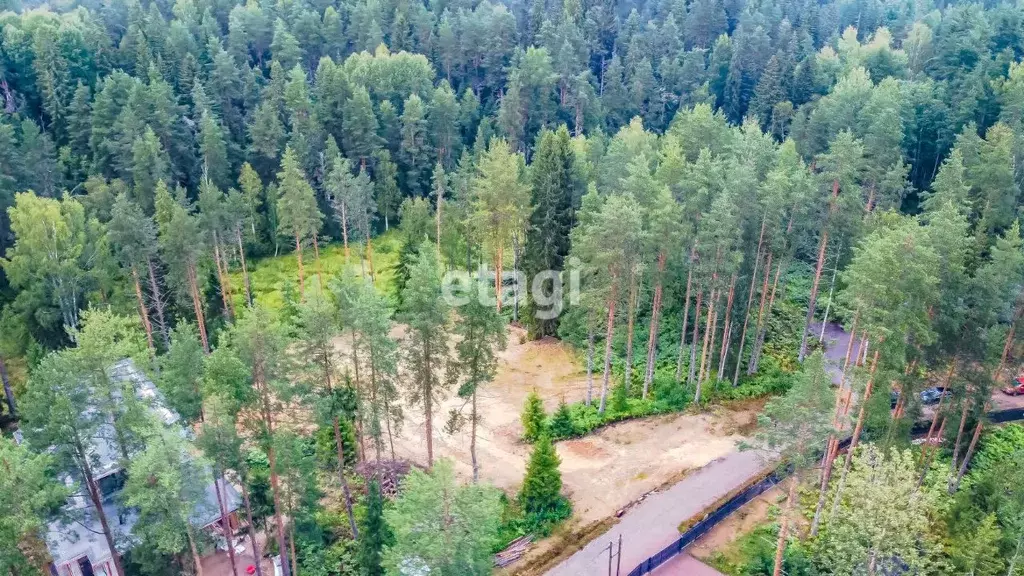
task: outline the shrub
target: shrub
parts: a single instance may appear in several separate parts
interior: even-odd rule
[[[527,397],[521,417],[521,421],[523,426],[523,439],[529,442],[533,442],[540,438],[546,431],[547,426],[545,414],[542,401],[534,388]]]
[[[563,399],[560,403],[558,408],[553,415],[549,424],[549,432],[554,439],[573,437],[576,433],[576,429],[569,406]]]
[[[623,383],[618,385],[614,386],[610,406],[611,411],[620,414],[628,412],[629,408],[628,401],[628,389]]]

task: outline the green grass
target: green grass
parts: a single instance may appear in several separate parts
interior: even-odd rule
[[[298,283],[298,267],[296,254],[292,252],[275,257],[271,256],[248,262],[251,287],[255,301],[273,310],[279,310],[283,302],[282,292],[286,281],[291,281],[297,291]],[[395,267],[401,242],[400,237],[396,231],[391,231],[373,239],[372,256],[375,285],[383,294],[393,293]],[[337,242],[320,246],[320,258],[325,288],[330,284],[331,279],[346,269],[343,243]],[[318,284],[316,263],[312,248],[303,251],[303,263],[305,275],[305,289],[307,294],[316,291]],[[350,258],[347,269],[358,276],[363,272],[364,243],[350,243]],[[244,307],[244,281],[240,268],[229,274],[236,308]],[[368,275],[370,269],[367,262],[365,270]]]

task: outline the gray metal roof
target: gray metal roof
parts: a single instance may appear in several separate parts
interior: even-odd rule
[[[48,525],[45,540],[55,564],[60,565],[85,555],[94,564],[99,564],[111,556],[95,509],[87,495],[73,495],[65,505],[61,517]],[[137,398],[145,403],[149,411],[168,427],[178,426],[179,416],[166,406],[163,396],[152,381],[127,358],[112,365],[107,374],[115,382],[131,382]],[[120,459],[114,440],[115,436],[112,422],[100,426],[98,437],[89,448],[96,463],[94,474],[97,480],[120,471]],[[122,553],[136,543],[132,530],[137,518],[135,511],[119,506],[116,495],[103,501],[103,509],[115,538],[115,545]],[[192,523],[200,528],[206,526],[220,519],[220,510],[214,483],[210,481],[204,488],[204,498],[190,516]],[[241,499],[237,490],[229,483],[218,480],[227,511],[233,512],[241,508]],[[70,488],[78,482],[67,476],[64,481]],[[179,427],[184,438],[188,436],[187,428]],[[211,478],[212,474],[206,473],[203,478]]]

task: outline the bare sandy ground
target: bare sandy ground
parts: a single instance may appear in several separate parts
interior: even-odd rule
[[[753,427],[759,405],[754,404],[702,414],[676,414],[622,422],[580,439],[558,442],[564,491],[573,500],[576,520],[584,524],[607,517],[646,493],[735,450],[737,445]],[[478,403],[480,418],[477,442],[481,479],[513,493],[522,481],[531,446],[521,441],[520,413],[529,391],[536,388],[550,414],[563,396],[567,403],[583,399],[586,388],[585,369],[577,363],[569,347],[554,339],[522,342],[524,331],[511,326],[507,350],[502,351],[496,380],[480,389]],[[465,479],[471,478],[469,426],[450,435],[442,429],[450,410],[469,410],[453,389],[434,415],[434,457],[453,459],[458,474]],[[394,442],[397,455],[421,464],[426,463],[426,442],[422,408],[407,406],[403,408],[405,421]]]

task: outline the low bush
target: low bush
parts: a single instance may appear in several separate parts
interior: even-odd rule
[[[692,403],[696,390],[691,386],[674,381],[674,366],[672,373],[659,373],[655,375],[648,397],[644,399],[639,397],[639,386],[634,386],[629,390],[621,384],[615,385],[607,400],[605,413],[599,413],[599,399],[595,398],[589,406],[584,402],[561,404],[546,426],[553,441],[583,436],[603,426],[628,419],[683,411]],[[782,394],[788,390],[792,382],[792,374],[783,370],[774,358],[765,355],[761,363],[761,369],[756,376],[744,378],[734,387],[728,382],[706,382],[701,389],[701,405]]]

